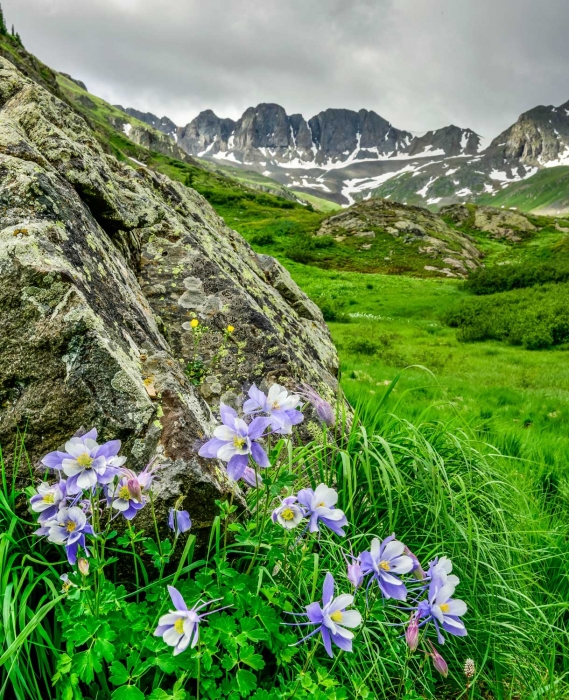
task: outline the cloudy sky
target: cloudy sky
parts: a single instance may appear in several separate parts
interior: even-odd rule
[[[538,104],[558,105],[569,100],[569,0],[1,0],[8,24],[15,23],[27,48],[52,67],[84,80],[91,91],[111,102],[171,117],[177,124],[187,124],[201,109],[211,108],[220,116],[238,117],[246,107],[262,102],[278,102],[290,113],[301,112],[308,118],[328,107],[373,109],[398,127],[418,132],[452,123],[472,128],[485,137],[492,137],[512,123],[520,113]]]

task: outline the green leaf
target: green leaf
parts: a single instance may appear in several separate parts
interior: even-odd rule
[[[112,662],[114,657],[115,649],[114,645],[106,639],[101,638],[97,638],[94,644],[94,650],[97,656],[104,658],[107,663]]]
[[[112,700],[144,700],[145,696],[141,691],[134,686],[128,685],[127,686],[123,686],[114,690],[112,694]]]
[[[254,618],[246,617],[241,620],[240,624],[243,631],[246,635],[249,640],[256,642],[262,641],[267,639],[268,635],[266,631],[261,628],[258,623]]]
[[[221,665],[225,670],[230,670],[238,663],[237,659],[230,656],[230,655],[226,655],[222,658]]]
[[[111,674],[109,678],[110,682],[115,685],[121,685],[125,683],[129,679],[129,675],[125,666],[120,662],[120,661],[116,660],[111,664],[110,671]]]
[[[93,648],[79,653],[74,656],[72,664],[73,669],[79,676],[82,681],[88,684],[92,683],[95,673],[100,673],[102,669],[102,665]]]
[[[256,687],[257,684],[255,675],[249,671],[245,669],[239,669],[236,675],[239,691],[242,697],[244,697],[251,693]]]
[[[175,688],[170,692],[160,689],[155,689],[148,698],[148,700],[184,700],[187,694],[183,689],[179,688],[177,689]]]
[[[265,663],[261,655],[256,653],[254,649],[251,645],[244,645],[240,651],[240,661],[257,670],[261,670],[265,665]]]

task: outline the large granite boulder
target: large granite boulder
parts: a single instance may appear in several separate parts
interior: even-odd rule
[[[257,256],[243,239],[229,228],[198,193],[146,168],[127,165],[104,153],[84,120],[66,104],[22,74],[8,60],[0,59],[0,345],[0,443],[8,452],[19,430],[27,430],[26,444],[33,463],[50,450],[57,449],[76,429],[97,426],[103,439],[120,438],[130,466],[136,471],[157,455],[161,464],[160,514],[181,494],[197,529],[207,528],[214,514],[214,501],[233,489],[220,462],[198,458],[194,442],[210,434],[215,422],[212,412],[222,399],[236,404],[249,383],[277,380],[282,383],[309,382],[332,401],[336,387],[337,356],[320,313],[275,260]],[[194,352],[190,320],[195,317],[207,328],[200,351],[206,361],[217,353],[221,356],[200,385],[193,385],[184,371]],[[227,325],[236,327],[219,354]]]

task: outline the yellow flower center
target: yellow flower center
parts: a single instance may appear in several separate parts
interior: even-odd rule
[[[86,469],[91,468],[91,466],[93,462],[94,461],[92,457],[90,457],[88,453],[82,453],[77,459],[77,463],[82,467]]]
[[[69,582],[64,582],[62,587],[62,591],[65,592],[66,592],[70,589],[71,585],[71,583]]]
[[[450,610],[450,605],[447,603],[443,603],[445,604],[440,605],[440,608],[443,613],[448,613]]]
[[[174,628],[177,633],[182,634],[183,634],[184,630],[184,618],[178,618],[174,624]]]
[[[326,504],[324,502],[320,502],[316,507],[326,507]]]
[[[280,410],[280,405],[278,401],[274,401],[272,404],[272,409],[275,410]]]
[[[334,622],[337,623],[341,623],[343,618],[343,615],[341,611],[335,611],[330,615],[330,619]]]
[[[281,517],[285,520],[287,521],[295,519],[294,518],[294,512],[289,508],[285,508],[281,513]]]
[[[130,492],[127,486],[123,486],[119,489],[118,496],[119,498],[123,500],[130,500]]]
[[[53,493],[48,493],[43,496],[43,502],[49,504],[53,504],[55,501],[55,497]]]
[[[190,322],[190,324],[191,328],[195,328],[199,325],[199,321],[196,319],[192,319]]]
[[[390,569],[390,565],[388,561],[382,560],[379,564],[379,568],[383,569],[385,571],[389,571]]]
[[[233,442],[234,446],[239,449],[244,447],[245,443],[246,443],[246,439],[242,437],[235,436]]]
[[[70,533],[72,533],[76,528],[76,523],[70,520],[66,523],[66,530]]]

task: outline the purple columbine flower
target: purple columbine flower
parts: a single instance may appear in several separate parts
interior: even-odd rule
[[[456,587],[460,583],[459,578],[455,575],[451,574],[453,566],[451,561],[448,557],[444,556],[442,557],[437,557],[429,563],[429,567],[426,576],[430,580],[438,579],[442,585],[449,583]]]
[[[283,387],[275,383],[270,387],[267,396],[254,385],[249,390],[248,394],[250,398],[246,400],[243,406],[244,413],[249,414],[264,412],[270,416],[273,432],[280,434],[291,434],[293,425],[299,424],[303,419],[303,414],[297,409],[301,402],[299,395],[291,394]]]
[[[384,597],[404,601],[407,595],[407,590],[405,585],[397,576],[408,573],[413,569],[414,563],[412,558],[404,554],[405,545],[395,539],[395,535],[390,535],[381,542],[376,537],[372,540],[370,551],[361,552],[360,557],[363,575],[372,574],[369,584],[376,580]]]
[[[300,395],[308,401],[314,408],[318,417],[323,423],[329,427],[333,427],[336,421],[334,411],[329,403],[322,398],[309,384],[301,384],[299,388]]]
[[[174,531],[176,539],[181,534],[191,529],[191,520],[188,511],[183,510],[179,510],[176,508],[171,508],[169,512],[168,526]]]
[[[55,518],[45,523],[45,527],[37,531],[36,534],[47,534],[43,531],[49,527],[48,540],[56,544],[65,545],[69,563],[73,565],[76,563],[78,549],[80,545],[88,555],[88,551],[85,541],[85,534],[94,535],[93,527],[87,522],[86,516],[81,508],[75,506],[68,508],[63,508],[59,510]]]
[[[42,524],[56,516],[61,504],[65,504],[66,494],[66,481],[62,479],[58,483],[50,484],[43,482],[38,485],[36,495],[31,497],[30,502],[32,510],[39,513],[38,522]]]
[[[348,523],[346,516],[342,510],[335,508],[338,499],[338,495],[336,491],[322,483],[314,490],[310,488],[304,489],[298,492],[297,498],[298,502],[306,508],[309,519],[309,524],[310,532],[314,532],[319,531],[319,524],[321,523],[340,536],[345,536],[343,529]]]
[[[140,485],[134,474],[134,478],[129,478],[129,474],[120,478],[116,484],[109,485],[107,491],[107,495],[112,507],[120,512],[127,520],[131,520],[136,516],[137,512],[143,508],[146,503],[146,499],[143,495]]]
[[[159,619],[159,624],[154,633],[155,636],[161,636],[167,645],[174,647],[174,657],[185,650],[190,645],[192,649],[197,643],[199,635],[199,624],[205,616],[218,612],[229,606],[210,611],[206,613],[198,614],[199,610],[220,599],[212,600],[192,609],[188,609],[183,597],[176,588],[168,585],[168,590],[175,608]]]
[[[274,510],[271,517],[274,523],[278,523],[285,529],[290,530],[298,526],[305,516],[305,513],[303,508],[297,504],[297,497],[293,496],[290,496],[283,499],[280,506]]]
[[[271,423],[271,418],[259,417],[254,418],[249,425],[239,418],[235,410],[225,404],[221,404],[220,413],[223,424],[214,430],[213,437],[200,448],[199,455],[203,457],[217,458],[227,462],[227,471],[230,478],[235,481],[242,478],[247,467],[250,454],[259,467],[270,467],[270,462],[263,448],[258,441]]]
[[[317,602],[312,603],[306,607],[306,615],[309,621],[301,625],[319,625],[316,629],[299,641],[297,645],[319,632],[321,633],[324,646],[329,656],[333,658],[332,643],[345,651],[352,652],[352,641],[354,634],[348,628],[358,627],[363,620],[358,610],[345,610],[348,606],[352,605],[354,599],[353,595],[344,594],[334,598],[335,581],[331,573],[327,573],[323,585],[323,591],[322,606]]]
[[[109,441],[100,446],[96,441],[97,431],[94,427],[92,430],[81,436],[75,436],[65,443],[65,452],[55,451],[48,454],[41,460],[44,465],[53,469],[62,470],[68,476],[66,488],[68,495],[74,495],[79,493],[83,490],[92,489],[97,483],[108,484],[115,477],[126,458],[117,456],[122,443],[118,440]]]
[[[440,578],[433,578],[429,586],[428,599],[420,602],[417,609],[417,616],[422,620],[421,626],[431,621],[435,624],[439,644],[444,644],[444,638],[440,630],[440,625],[448,633],[457,636],[467,636],[467,631],[460,617],[467,613],[467,606],[465,602],[459,599],[451,599],[456,587],[450,582],[443,583]]]

